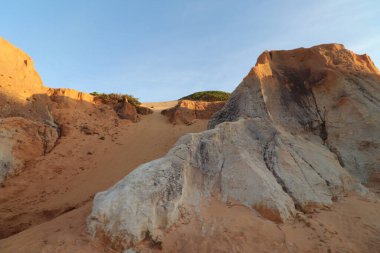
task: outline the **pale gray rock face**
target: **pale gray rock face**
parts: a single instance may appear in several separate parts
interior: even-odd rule
[[[201,133],[184,135],[165,157],[140,166],[110,189],[96,195],[92,212],[88,219],[88,230],[92,235],[103,234],[114,244],[126,248],[144,239],[147,235],[154,240],[160,240],[162,231],[176,223],[190,210],[197,212],[201,201],[211,196],[224,202],[236,201],[260,213],[263,217],[278,222],[286,221],[299,211],[307,212],[313,208],[328,205],[352,191],[368,197],[368,190],[360,184],[360,180],[365,181],[374,169],[379,167],[378,147],[379,139],[379,109],[377,100],[380,78],[369,59],[355,55],[340,45],[323,45],[309,49],[267,52],[260,56],[257,64],[234,92],[224,108],[216,114],[210,122],[210,129]],[[365,80],[355,85],[346,79],[351,76],[362,75]],[[343,94],[349,99],[349,103],[341,102]],[[352,166],[351,160],[357,161]]]
[[[320,137],[325,143],[338,157],[342,165],[361,181],[366,182],[373,172],[380,171],[380,74],[367,55],[356,55],[341,45],[322,45],[307,49],[299,49],[287,51],[277,51],[265,52],[260,56],[256,65],[237,88],[223,109],[216,113],[209,123],[209,128],[213,128],[219,123],[236,120],[243,117],[269,117],[274,124],[279,125],[292,133],[312,133]]]

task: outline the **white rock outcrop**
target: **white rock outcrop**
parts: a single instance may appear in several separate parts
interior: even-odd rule
[[[190,134],[183,136],[165,157],[140,166],[110,189],[96,195],[91,215],[88,219],[88,229],[91,234],[106,236],[114,247],[124,249],[148,237],[154,240],[159,240],[163,231],[177,222],[191,210],[196,212],[202,199],[212,196],[224,201],[236,201],[255,210],[264,217],[277,222],[285,221],[298,211],[308,212],[314,208],[330,204],[352,190],[364,196],[369,192],[360,182],[370,177],[372,172],[379,169],[379,150],[380,74],[367,56],[358,56],[339,45],[320,45],[309,49],[266,52],[260,56],[257,64],[234,92],[224,108],[216,114],[210,122],[210,130],[196,134]]]
[[[233,93],[223,110],[217,112],[210,123],[210,127],[226,121],[233,121],[243,117],[268,117],[275,125],[280,126],[292,133],[305,133],[318,135],[325,143],[338,157],[341,164],[355,176],[365,182],[375,172],[380,170],[380,73],[367,55],[357,55],[338,44],[329,44],[317,46],[307,49],[302,48],[288,51],[276,51],[264,52],[259,58],[256,65]]]

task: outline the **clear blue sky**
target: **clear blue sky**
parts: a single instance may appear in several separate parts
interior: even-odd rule
[[[173,100],[198,90],[221,90],[232,91],[255,63],[258,56],[263,50],[278,49],[289,49],[333,42],[341,43],[358,53],[368,53],[379,68],[380,64],[380,0],[280,0],[276,1],[202,0],[173,1],[159,0],[102,0],[77,0],[73,1],[33,0],[25,1],[10,0],[2,2],[0,13],[0,35],[25,51],[34,59],[36,67],[47,87],[68,87],[83,91],[130,93],[145,101],[156,101]]]

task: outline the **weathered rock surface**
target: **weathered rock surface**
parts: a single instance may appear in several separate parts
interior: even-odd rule
[[[165,157],[140,166],[113,187],[96,195],[92,212],[88,220],[88,228],[90,233],[107,237],[115,247],[125,248],[144,239],[149,235],[154,240],[160,240],[162,231],[176,223],[191,210],[196,212],[202,199],[212,196],[225,202],[236,201],[259,212],[262,216],[278,222],[285,221],[298,211],[308,212],[314,208],[330,204],[352,191],[368,197],[368,190],[359,182],[366,180],[372,172],[379,169],[379,128],[380,112],[379,101],[380,75],[368,56],[359,56],[347,50],[341,45],[332,44],[294,50],[265,52],[260,56],[256,65],[238,87],[222,110],[217,113],[210,122],[210,130],[197,134],[189,134],[181,138]]]
[[[174,124],[178,123],[182,123],[188,125],[193,124],[196,119],[210,119],[214,113],[220,110],[224,106],[225,102],[223,101],[216,101],[212,102],[200,101],[184,100],[180,100],[176,106],[172,108],[162,111],[162,114],[168,117],[170,122]]]
[[[235,91],[223,110],[219,111],[211,121],[209,127],[213,127],[218,124],[227,121],[233,121],[242,117],[260,117],[269,118],[273,123],[286,129],[292,133],[313,133],[321,138],[330,149],[338,156],[340,163],[354,175],[363,181],[367,181],[371,174],[380,170],[380,133],[379,129],[380,117],[380,73],[367,55],[357,55],[338,44],[332,44],[313,47],[309,49],[302,48],[289,51],[277,51],[265,52],[260,56],[256,65]]]
[[[46,154],[53,148],[59,136],[55,127],[33,121],[20,117],[9,117],[11,118],[0,119],[0,182],[4,180],[6,177],[16,173],[24,167],[25,163],[36,157]]]

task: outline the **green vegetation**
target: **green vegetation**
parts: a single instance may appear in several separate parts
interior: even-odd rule
[[[187,96],[186,96],[180,99],[183,100],[187,100],[202,101],[206,101],[210,102],[215,101],[224,101],[228,100],[231,94],[227,92],[219,91],[200,91],[202,92],[197,92]]]
[[[108,94],[95,92],[89,93],[99,99],[101,99],[104,103],[108,103],[115,104],[121,102],[123,102],[126,98],[128,101],[128,102],[136,107],[140,105],[141,103],[138,99],[131,95],[127,94],[120,94],[112,93]]]

